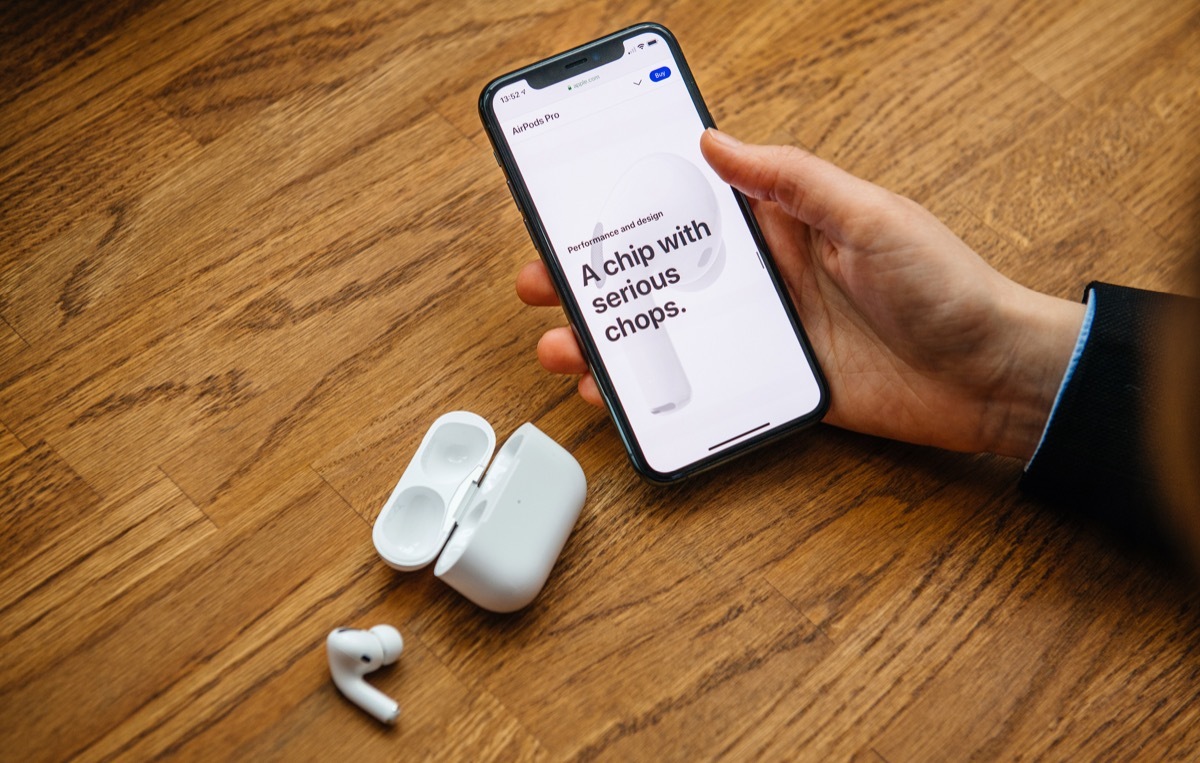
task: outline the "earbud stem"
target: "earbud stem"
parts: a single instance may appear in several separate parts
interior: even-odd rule
[[[373,687],[360,677],[344,678],[340,680],[335,676],[334,681],[336,686],[346,698],[360,707],[381,722],[387,724],[393,723],[399,714],[399,707],[397,702]]]

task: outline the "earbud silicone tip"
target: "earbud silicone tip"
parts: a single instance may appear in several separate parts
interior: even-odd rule
[[[398,658],[403,649],[403,639],[398,630],[392,626],[381,624],[372,627],[368,630],[379,638],[383,649],[383,665],[393,664]]]

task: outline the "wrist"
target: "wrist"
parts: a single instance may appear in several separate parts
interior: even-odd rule
[[[1002,358],[1001,382],[996,387],[989,404],[988,451],[1025,460],[1032,458],[1043,433],[1075,348],[1086,310],[1084,304],[1050,296],[1014,284],[998,305],[1007,346]]]

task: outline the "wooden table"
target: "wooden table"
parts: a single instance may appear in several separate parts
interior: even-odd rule
[[[896,444],[822,426],[678,487],[653,488],[634,476],[608,418],[535,363],[534,343],[562,314],[520,305],[512,277],[534,253],[476,118],[476,96],[487,79],[520,64],[649,17],[677,32],[720,126],[745,139],[799,144],[926,204],[1001,271],[1034,288],[1077,299],[1090,278],[1168,290],[1190,245],[1200,117],[1200,8],[1194,0],[724,3],[427,3],[392,0],[17,2],[0,9],[0,522],[0,759],[221,759],[779,759],[907,761],[986,759],[1196,759],[1200,745],[1200,637],[1194,588],[1015,491],[1021,463]],[[430,421],[459,407],[488,417],[501,437],[530,420],[571,449],[590,478],[590,498],[545,592],[517,616],[488,615],[425,572],[398,574],[379,561],[369,527]],[[386,730],[339,697],[328,677],[323,637],[335,625],[396,624],[407,639],[401,662],[370,677],[404,707],[398,727]]]

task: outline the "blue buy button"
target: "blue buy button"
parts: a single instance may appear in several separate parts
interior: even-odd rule
[[[667,67],[661,67],[650,72],[649,76],[652,82],[656,82],[661,81],[667,78],[671,75],[671,70]]]

